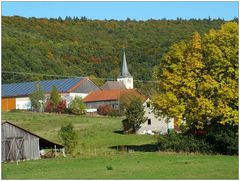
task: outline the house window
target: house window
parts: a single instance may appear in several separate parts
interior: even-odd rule
[[[150,102],[147,102],[147,106],[149,109],[150,105]]]
[[[148,119],[148,125],[151,125],[151,119]]]

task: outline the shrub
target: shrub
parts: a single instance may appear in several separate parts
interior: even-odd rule
[[[231,126],[227,125],[224,126],[220,125],[216,125],[210,128],[209,131],[207,135],[207,141],[213,146],[214,152],[225,154],[229,154],[231,155],[238,154],[238,136],[237,131],[238,133],[238,129],[236,126],[235,128]]]
[[[191,135],[178,134],[174,132],[171,133],[166,135],[160,135],[158,138],[158,145],[160,150],[163,151],[170,151],[181,152],[179,151],[186,152],[199,152],[208,153],[212,152],[212,147],[207,143],[205,139],[199,139]]]
[[[53,105],[51,101],[49,100],[48,100],[45,105],[45,112],[49,112],[49,113],[53,111]]]
[[[83,102],[81,97],[76,96],[70,103],[69,106],[69,110],[70,108],[71,113],[79,115],[85,114],[86,113],[85,109],[86,109],[84,102]]]
[[[77,134],[75,130],[74,132],[74,128],[72,124],[70,123],[65,126],[62,125],[60,130],[59,132],[59,136],[61,141],[65,147],[66,153],[70,153],[71,154],[74,150],[74,149],[77,144]]]
[[[66,110],[66,100],[61,100],[63,101],[59,102],[58,106],[57,104],[57,110],[56,108],[57,113],[64,113]]]
[[[98,114],[101,115],[109,115],[112,111],[113,113],[113,109],[111,105],[100,105],[97,110]]]
[[[124,116],[124,112],[120,110],[116,110],[114,109],[107,115],[115,117],[121,116]]]

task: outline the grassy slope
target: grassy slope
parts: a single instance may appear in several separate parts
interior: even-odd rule
[[[57,133],[62,123],[72,121],[75,127],[78,131],[79,135],[79,144],[76,150],[75,158],[70,157],[35,161],[20,162],[19,165],[13,164],[3,164],[2,169],[2,177],[5,179],[92,179],[197,179],[238,179],[238,157],[234,156],[219,156],[165,153],[152,152],[117,153],[109,146],[124,145],[138,145],[151,144],[155,142],[155,137],[146,135],[124,135],[113,132],[121,129],[121,123],[119,118],[92,117],[61,115],[50,115],[46,114],[42,115],[29,113],[2,113],[2,119],[11,120],[19,125],[24,127],[40,135],[58,142]],[[96,157],[93,153],[94,148],[98,148]],[[112,167],[112,170],[108,170],[107,167]]]

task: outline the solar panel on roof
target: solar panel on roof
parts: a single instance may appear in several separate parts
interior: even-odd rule
[[[35,89],[36,82],[27,82],[23,83],[19,83],[7,84],[2,84],[2,97],[13,97],[25,95],[30,95]],[[50,80],[40,81],[40,83],[42,90],[46,93],[50,92],[52,88],[53,84],[54,85],[56,86],[58,91],[61,92],[66,92],[71,88],[74,86],[84,78],[70,78],[68,79],[64,79]]]

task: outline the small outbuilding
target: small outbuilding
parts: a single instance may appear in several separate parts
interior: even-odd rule
[[[40,150],[42,149],[51,148],[56,150],[61,148],[64,152],[64,146],[50,141],[35,134],[12,123],[7,121],[3,122],[2,123],[2,160],[0,161],[11,161],[28,160],[39,159],[41,158],[40,154]]]

